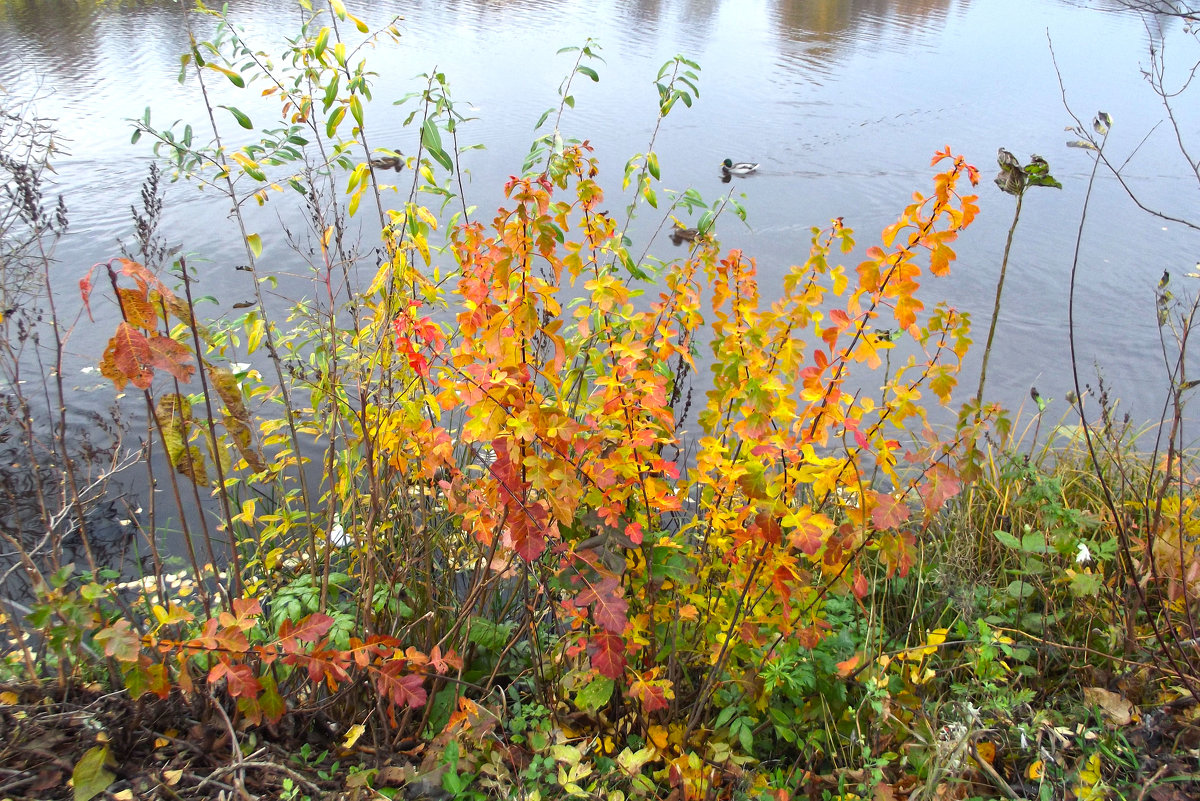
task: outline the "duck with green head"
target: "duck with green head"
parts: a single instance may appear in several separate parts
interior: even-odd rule
[[[721,168],[724,175],[729,176],[743,176],[748,175],[756,171],[760,165],[759,163],[741,162],[734,162],[727,157],[722,163]]]

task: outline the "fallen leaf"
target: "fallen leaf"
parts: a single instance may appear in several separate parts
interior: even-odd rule
[[[86,751],[76,764],[73,771],[72,780],[75,801],[87,801],[100,794],[114,781],[115,775],[107,769],[106,764],[109,757],[108,745],[98,745]]]
[[[1085,703],[1099,707],[1104,718],[1111,724],[1118,726],[1130,725],[1137,717],[1137,712],[1132,703],[1118,694],[1099,687],[1085,687],[1082,692]]]

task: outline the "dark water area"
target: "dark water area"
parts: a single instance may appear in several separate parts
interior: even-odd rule
[[[391,103],[424,85],[419,72],[445,72],[457,107],[473,119],[461,127],[460,144],[484,144],[463,156],[467,197],[485,220],[501,202],[503,181],[520,170],[542,112],[557,104],[556,90],[572,61],[558,49],[593,39],[601,46],[600,82],[576,82],[577,108],[565,117],[563,135],[592,141],[615,209],[625,160],[646,147],[656,120],[655,74],[676,53],[701,64],[696,106],[672,111],[656,142],[666,188],[697,188],[710,203],[732,187],[721,183],[718,165],[725,157],[762,163],[758,173],[732,185],[749,214],[747,226],[727,217],[717,231],[722,243],[756,258],[767,299],[790,265],[805,260],[811,229],[842,217],[868,247],[917,191],[930,192],[931,154],[948,144],[981,169],[979,221],[960,239],[952,277],[927,283],[926,306],[943,299],[973,315],[977,344],[962,374],[963,401],[974,388],[1013,201],[992,184],[997,148],[1045,156],[1064,188],[1030,190],[1013,250],[988,383],[990,397],[1016,410],[1036,384],[1058,418],[1071,385],[1067,333],[1067,285],[1093,156],[1065,145],[1071,120],[1063,100],[1085,121],[1102,109],[1115,119],[1108,149],[1117,164],[1133,154],[1125,178],[1152,205],[1180,218],[1200,219],[1200,193],[1143,75],[1152,43],[1179,77],[1197,56],[1197,38],[1178,20],[1163,20],[1161,29],[1112,2],[1037,0],[635,0],[608,3],[577,0],[376,2],[353,11],[375,26],[398,14],[401,40],[366,54],[377,77],[367,119],[372,145],[416,152],[418,134],[402,124],[411,107]],[[151,158],[147,143],[130,144],[130,120],[149,106],[155,122],[207,123],[193,80],[176,81],[190,23],[204,37],[212,21],[189,17],[184,3],[33,0],[0,5],[0,83],[9,98],[32,99],[38,114],[54,119],[63,140],[52,191],[66,197],[72,227],[56,251],[55,279],[61,314],[72,320],[79,310],[77,282],[92,265],[119,254],[118,242],[132,240],[130,216]],[[1155,287],[1164,268],[1185,288],[1200,254],[1200,234],[1140,212],[1111,176],[1099,177],[1082,237],[1076,319],[1080,365],[1087,381],[1101,368],[1114,394],[1139,422],[1157,418],[1166,385],[1156,322]],[[164,234],[188,252],[202,292],[219,298],[214,316],[238,317],[232,305],[249,294],[249,276],[235,270],[243,246],[221,199],[181,183],[167,188]],[[101,307],[95,324],[79,319],[69,341],[68,381],[80,424],[107,409],[114,393],[93,370],[115,318]],[[295,298],[311,292],[302,259],[288,247],[281,229],[306,230],[300,207],[288,199],[249,211],[251,227],[264,237],[264,263],[281,277],[281,293]],[[273,0],[231,1],[230,13],[257,47],[274,52],[302,21],[296,7]],[[257,121],[271,119],[273,104],[223,86],[218,102],[236,103]],[[1183,131],[1200,132],[1200,104],[1185,94],[1175,107]],[[663,218],[647,209],[630,233],[647,239]],[[653,251],[664,259],[678,254],[662,236]],[[378,231],[355,221],[368,245]]]

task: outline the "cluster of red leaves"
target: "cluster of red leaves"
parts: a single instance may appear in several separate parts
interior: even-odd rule
[[[349,637],[348,648],[335,647],[328,635],[335,621],[325,614],[313,613],[296,622],[283,620],[273,640],[252,644],[250,633],[263,625],[261,604],[255,599],[233,599],[230,609],[204,621],[200,635],[182,641],[135,632],[127,620],[120,620],[98,632],[95,640],[103,646],[106,654],[124,664],[126,686],[135,698],[147,692],[166,698],[174,685],[187,695],[196,692],[192,665],[208,665],[204,682],[211,687],[222,682],[249,723],[278,722],[288,707],[277,685],[276,661],[299,669],[313,685],[324,685],[331,693],[354,681],[356,675],[367,674],[380,697],[388,702],[391,715],[398,709],[423,707],[427,700],[425,681],[427,674],[445,674],[462,668],[461,659],[453,652],[443,655],[438,647],[426,655],[392,637],[372,635],[364,639]],[[194,616],[174,605],[160,615],[160,626],[191,623]],[[175,662],[173,671],[168,668],[168,658]]]
[[[165,370],[182,382],[189,381],[195,369],[190,363],[191,354],[188,349],[168,336],[158,333],[160,319],[165,319],[168,311],[179,313],[184,305],[151,271],[139,263],[126,259],[115,259],[104,265],[120,307],[122,318],[103,355],[100,367],[102,375],[113,381],[119,392],[128,381],[141,390],[150,389],[156,368]],[[90,297],[93,287],[92,281],[93,267],[79,282],[82,300],[90,317]],[[117,273],[134,279],[136,287],[120,287],[117,283]]]

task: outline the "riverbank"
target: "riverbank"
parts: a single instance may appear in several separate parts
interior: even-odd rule
[[[715,197],[667,185],[657,137],[699,98],[700,65],[681,55],[666,60],[654,81],[658,101],[647,145],[615,170],[565,129],[581,86],[597,82],[604,63],[594,42],[563,50],[568,69],[494,212],[478,213],[464,193],[460,108],[441,73],[424,75],[406,124],[419,146],[411,153],[373,146],[369,53],[398,36],[393,23],[374,28],[339,4],[302,21],[284,51],[269,59],[223,14],[181,60],[208,114],[204,130],[146,113],[133,126],[157,157],[133,212],[135,238],[80,276],[77,319],[64,312],[51,279],[71,215],[51,194],[55,130],[28,113],[9,113],[8,214],[3,216],[5,436],[15,466],[0,481],[20,519],[6,524],[0,706],[6,739],[0,785],[13,798],[456,798],[749,799],[1184,798],[1197,789],[1192,718],[1200,689],[1200,520],[1189,426],[1188,344],[1200,302],[1181,270],[1155,275],[1144,293],[1159,330],[1163,413],[1155,426],[1140,429],[1074,354],[1063,399],[1031,388],[1027,413],[1010,415],[986,384],[1010,251],[1003,250],[989,329],[938,296],[973,233],[985,171],[944,146],[878,235],[841,216],[814,228],[787,268],[762,269],[754,254],[722,240],[750,217],[737,192],[758,170],[744,166]],[[197,257],[172,245],[163,185],[169,177],[196,184],[229,207],[239,256],[226,268],[246,293],[227,315],[205,293]],[[1065,188],[1045,159],[1000,152],[996,185],[1014,199],[1009,244],[1031,224],[1024,202]],[[65,369],[72,339],[97,342],[99,378],[129,416],[81,413]],[[1089,199],[1105,169],[1112,116],[1101,111],[1072,130],[1094,171],[1076,187]],[[271,259],[286,244],[304,263],[305,290],[283,298]],[[252,209],[297,201],[309,238],[264,223]],[[1075,354],[1077,295],[1086,270],[1077,244],[1067,279],[1067,335]],[[117,481],[135,466],[153,491],[121,508]],[[280,103],[271,122],[245,111],[264,97]],[[979,356],[980,379],[960,388],[964,366]],[[365,217],[379,242],[353,234]]]

